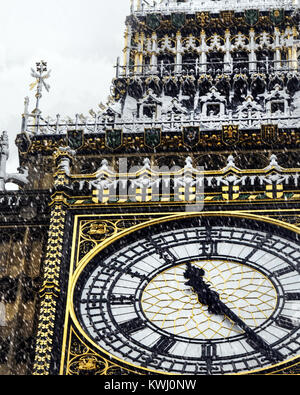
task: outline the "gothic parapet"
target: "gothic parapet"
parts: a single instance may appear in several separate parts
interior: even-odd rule
[[[197,202],[209,205],[216,203],[220,205],[224,203],[233,202],[243,204],[250,204],[271,202],[275,200],[298,204],[300,197],[300,169],[296,168],[287,169],[282,167],[278,164],[277,157],[273,154],[270,158],[269,165],[262,169],[241,169],[236,166],[234,156],[229,156],[225,167],[219,170],[206,170],[202,167],[194,166],[191,158],[187,157],[184,167],[174,165],[171,169],[166,169],[165,166],[161,169],[156,166],[152,166],[149,159],[144,159],[144,165],[139,168],[132,169],[127,172],[116,172],[109,164],[107,160],[103,160],[101,167],[94,174],[82,175],[71,175],[70,189],[72,189],[71,195],[80,196],[91,196],[85,200],[91,204],[129,204],[135,202],[164,203],[193,203]],[[70,198],[70,202],[76,205],[76,199]],[[83,201],[81,197],[77,204],[82,204]]]
[[[145,1],[133,2],[132,11],[126,22],[124,61],[118,60],[116,77],[113,81],[112,94],[105,105],[100,102],[98,110],[91,109],[87,116],[77,114],[74,118],[57,116],[53,118],[43,116],[40,110],[29,113],[27,99],[24,112],[22,133],[18,138],[20,153],[31,151],[52,151],[60,145],[72,143],[78,151],[93,147],[98,151],[124,149],[141,150],[149,145],[145,137],[150,129],[155,133],[160,130],[160,141],[158,135],[153,148],[163,145],[171,150],[186,143],[180,141],[180,135],[186,127],[198,127],[200,131],[199,146],[195,145],[195,149],[202,147],[226,146],[222,135],[225,125],[238,125],[241,132],[239,143],[249,148],[252,143],[254,150],[267,143],[263,135],[265,124],[278,128],[277,138],[273,138],[272,145],[296,143],[300,116],[299,108],[300,90],[298,23],[300,18],[298,8],[290,2],[279,0],[261,1],[256,4],[243,1],[237,3],[218,1],[175,1],[168,0],[151,3]],[[44,61],[38,64],[39,71],[33,73],[40,93],[43,87],[49,90],[45,80],[49,75]],[[172,133],[179,140],[172,145]],[[169,133],[167,143],[162,141],[164,135]],[[47,143],[40,139],[44,135]]]

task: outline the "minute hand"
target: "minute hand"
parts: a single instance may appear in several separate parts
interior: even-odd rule
[[[284,360],[284,356],[279,352],[275,350],[260,336],[251,328],[224,303],[220,299],[216,302],[218,307],[222,312],[225,315],[242,329],[243,329],[248,338],[251,342],[251,344],[261,352],[266,355],[267,358],[273,361],[280,361]]]

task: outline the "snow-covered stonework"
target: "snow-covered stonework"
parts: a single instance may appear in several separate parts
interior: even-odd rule
[[[28,99],[25,103],[23,126],[29,137],[38,134],[67,134],[68,130],[81,130],[86,134],[102,134],[109,130],[120,130],[124,133],[143,133],[148,128],[155,128],[165,132],[176,132],[184,127],[197,126],[203,131],[221,130],[226,125],[237,125],[240,130],[260,130],[263,125],[275,125],[279,128],[297,128],[300,120],[299,107],[300,76],[299,69],[299,10],[296,2],[279,0],[261,1],[242,0],[236,1],[165,0],[153,2],[149,1],[132,1],[131,13],[126,22],[124,57],[123,63],[118,59],[116,77],[112,83],[112,93],[108,102],[87,114],[64,119],[59,115],[54,118],[44,116],[38,106],[30,114]],[[36,79],[41,89],[49,73],[44,75],[42,70]]]
[[[218,12],[224,10],[230,10],[241,11],[245,9],[255,9],[266,10],[274,8],[283,8],[290,7],[297,4],[297,0],[220,0],[155,0],[133,0],[133,9],[137,12],[152,12],[154,11],[164,13],[175,11],[207,11]]]

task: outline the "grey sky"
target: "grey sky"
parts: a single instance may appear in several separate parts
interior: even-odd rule
[[[16,149],[14,145],[15,136],[20,130],[25,95],[30,97],[30,110],[34,109],[35,100],[34,93],[30,91],[29,84],[34,81],[30,74],[31,67],[35,67],[35,61],[44,60],[48,62],[48,68],[52,70],[51,77],[47,82],[52,86],[49,93],[45,92],[41,101],[41,109],[44,115],[54,116],[57,114],[73,116],[77,113],[87,114],[91,108],[96,108],[101,101],[105,102],[110,92],[111,81],[115,72],[116,57],[121,56],[124,43],[124,22],[130,8],[130,0],[25,0],[0,1],[0,130],[7,130],[10,137],[10,156],[8,164],[9,171],[15,170],[18,165]]]

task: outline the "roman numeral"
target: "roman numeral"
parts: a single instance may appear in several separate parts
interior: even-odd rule
[[[243,263],[247,263],[254,255],[258,250],[258,248],[254,248],[243,260]]]
[[[213,370],[213,358],[217,356],[217,346],[214,344],[206,344],[202,345],[202,359],[204,359],[206,363],[207,370],[207,374],[210,375],[212,374]]]
[[[114,269],[119,272],[123,274],[126,274],[133,278],[138,278],[142,280],[144,280],[146,279],[146,275],[141,274],[136,271],[137,272],[132,272],[131,269],[128,268],[124,269],[124,262],[121,262],[116,260],[115,262],[119,263],[120,265],[119,267],[115,267]]]
[[[123,332],[129,333],[133,333],[138,331],[144,328],[146,325],[145,321],[140,318],[136,318],[134,319],[118,325]]]
[[[160,257],[160,258],[164,260],[168,263],[172,263],[176,261],[177,259],[174,255],[165,245],[161,245],[155,240],[150,236],[147,239],[148,242],[154,247],[155,251]]]
[[[273,275],[277,277],[284,276],[282,275],[288,274],[295,271],[295,269],[291,266],[289,266],[287,267],[273,272]]]
[[[135,296],[133,295],[121,295],[119,296],[111,295],[110,300],[109,298],[110,305],[130,305],[134,303],[135,301]]]
[[[202,345],[202,358],[206,359],[210,359],[217,356],[217,348],[216,344],[206,344]]]
[[[288,301],[299,301],[300,299],[300,293],[288,293],[286,294],[285,295],[285,299]]]
[[[88,304],[88,308],[91,309],[91,307],[94,308],[100,308],[100,305],[101,301],[99,299],[99,294],[95,293],[89,295],[93,297],[89,299]]]
[[[168,352],[176,343],[176,342],[173,338],[162,336],[152,348],[152,352],[156,352],[164,354],[164,353],[168,353]]]
[[[296,329],[299,325],[296,321],[291,319],[287,317],[281,316],[279,316],[275,321],[278,326],[285,329],[290,330]]]

